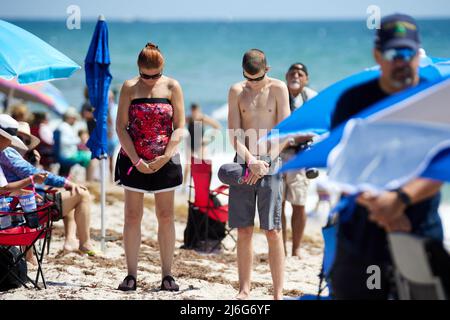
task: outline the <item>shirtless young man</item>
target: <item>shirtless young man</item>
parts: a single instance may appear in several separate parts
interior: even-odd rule
[[[264,53],[257,49],[251,49],[243,56],[243,75],[247,80],[233,85],[230,90],[228,100],[229,105],[228,122],[228,127],[230,131],[230,139],[237,153],[235,160],[248,168],[248,176],[244,184],[236,186],[230,186],[229,205],[229,227],[238,228],[237,257],[240,289],[236,299],[247,299],[250,293],[251,283],[250,284],[253,258],[252,238],[256,205],[258,205],[260,228],[265,230],[269,248],[269,262],[273,283],[274,299],[283,299],[284,263],[284,253],[281,229],[281,201],[282,189],[281,176],[277,174],[272,174],[281,163],[278,156],[272,156],[273,152],[263,146],[257,144],[258,139],[264,135],[290,114],[288,91],[285,83],[267,76],[268,69]]]

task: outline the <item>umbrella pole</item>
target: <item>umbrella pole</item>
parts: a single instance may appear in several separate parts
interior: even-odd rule
[[[106,192],[105,186],[106,180],[106,170],[107,156],[103,156],[101,160],[101,248],[102,252],[105,252],[105,240],[106,236],[105,231],[105,214]]]

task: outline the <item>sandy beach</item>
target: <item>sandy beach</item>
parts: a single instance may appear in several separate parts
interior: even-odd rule
[[[180,286],[180,292],[159,291],[160,279],[160,269],[157,236],[157,223],[154,211],[153,196],[146,195],[143,221],[137,292],[125,293],[115,289],[126,274],[126,268],[122,240],[123,216],[123,192],[121,188],[113,185],[107,187],[106,208],[106,227],[107,233],[106,252],[101,252],[100,232],[101,220],[98,186],[91,187],[93,202],[91,220],[93,241],[98,253],[94,258],[74,252],[65,254],[62,250],[63,244],[63,221],[55,222],[49,256],[45,257],[43,266],[48,288],[44,290],[27,289],[23,287],[0,294],[0,299],[40,299],[44,300],[61,299],[196,299],[228,300],[233,299],[237,292],[238,282],[236,259],[236,250],[233,251],[234,243],[229,237],[224,240],[225,248],[221,254],[203,254],[190,250],[181,249],[187,213],[187,196],[181,192],[176,193],[176,246],[173,273]],[[323,247],[319,223],[308,223],[303,244],[303,255],[300,259],[296,257],[288,257],[286,261],[284,295],[287,299],[317,292]],[[268,264],[267,243],[264,235],[256,226],[254,237],[254,263],[251,299],[271,299],[271,278]],[[28,264],[30,274],[34,275],[36,268]]]

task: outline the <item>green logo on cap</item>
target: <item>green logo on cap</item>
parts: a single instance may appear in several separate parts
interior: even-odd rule
[[[406,27],[403,23],[399,22],[400,23],[396,23],[394,29],[394,35],[397,37],[405,37],[407,32],[407,28]]]

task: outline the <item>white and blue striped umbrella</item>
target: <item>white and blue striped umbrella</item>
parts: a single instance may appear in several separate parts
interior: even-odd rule
[[[330,180],[340,185],[341,189],[351,193],[368,190],[375,192],[388,189],[395,189],[414,178],[421,176],[433,162],[437,156],[450,150],[450,79],[443,81],[365,119],[356,119],[348,122],[340,143],[333,149],[328,158],[329,175]],[[450,157],[447,157],[447,167],[441,172],[435,172],[434,179],[445,180],[450,170]]]
[[[324,89],[315,97],[305,103],[302,107],[297,109],[287,118],[281,122],[265,137],[261,139],[263,141],[267,139],[281,139],[291,137],[309,135],[321,135],[326,133],[330,130],[331,118],[337,102],[339,98],[346,90],[363,83],[380,77],[380,71],[378,67],[372,67],[341,80]],[[450,75],[450,60],[448,59],[423,56],[420,59],[419,74],[422,79],[428,81],[434,81]]]

